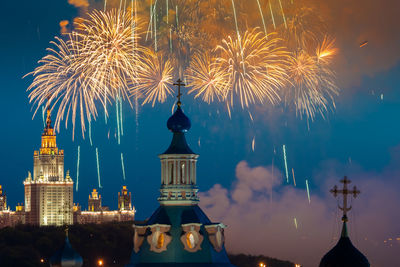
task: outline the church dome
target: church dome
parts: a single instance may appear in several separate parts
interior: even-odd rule
[[[81,267],[83,264],[83,260],[81,256],[73,249],[71,245],[67,233],[66,238],[64,244],[55,254],[51,259],[50,264],[50,266],[55,267]]]
[[[167,128],[174,133],[184,133],[188,131],[191,127],[191,123],[189,118],[184,114],[180,106],[180,104],[178,101],[178,106],[176,110],[172,116],[168,119],[167,124]]]
[[[322,259],[320,263],[319,267],[371,267],[367,259],[352,243],[349,237],[348,237],[346,224],[344,221],[342,233],[341,237],[338,242]]]

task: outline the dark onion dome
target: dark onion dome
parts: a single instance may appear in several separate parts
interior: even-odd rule
[[[174,133],[184,133],[188,131],[191,127],[191,123],[189,118],[184,114],[180,106],[180,103],[178,103],[178,106],[176,110],[172,116],[168,119],[167,124],[167,128]]]
[[[371,267],[367,259],[358,249],[354,247],[348,235],[347,230],[346,222],[344,222],[341,237],[335,247],[332,248],[322,259],[320,263],[319,267]]]
[[[189,118],[182,111],[180,102],[178,102],[176,111],[174,113],[167,121],[167,128],[173,132],[173,138],[169,147],[163,154],[195,154],[188,145],[186,141],[185,134],[191,127],[191,123]]]
[[[65,241],[63,245],[60,250],[59,249],[51,259],[50,264],[51,267],[81,267],[83,264],[83,260],[81,256],[73,249],[69,241],[68,235],[67,233]]]

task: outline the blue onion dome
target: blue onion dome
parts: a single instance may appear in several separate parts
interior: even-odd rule
[[[184,133],[188,131],[191,127],[191,123],[189,118],[182,111],[180,102],[178,102],[177,108],[173,115],[168,119],[167,124],[167,128],[174,133]]]
[[[346,222],[344,222],[341,237],[335,247],[332,248],[321,260],[319,267],[370,267],[368,260],[352,243],[348,235],[347,230]]]

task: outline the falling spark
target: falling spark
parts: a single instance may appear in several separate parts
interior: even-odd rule
[[[117,134],[118,138],[117,139],[119,145],[120,143],[120,122],[119,111],[118,102],[118,98],[117,96],[116,103],[116,110],[117,126]]]
[[[380,98],[383,102],[384,96],[384,94],[381,94],[380,97]]]
[[[79,174],[80,158],[80,146],[78,146],[77,155],[77,177],[76,188],[76,192],[78,192],[79,180]]]
[[[119,115],[120,113],[120,123],[121,133],[122,137],[124,135],[123,120],[122,104],[122,100],[123,99],[119,98],[120,110]]]
[[[268,37],[267,30],[265,22],[264,17],[260,3],[260,2],[261,1],[257,0],[257,2],[260,14],[262,21],[265,34],[266,40]]]
[[[287,28],[287,24],[286,19],[282,5],[281,0],[279,0],[280,7],[281,9],[282,15],[284,22],[286,30]]]
[[[284,160],[285,170],[287,183],[289,183],[288,172],[287,160],[286,153],[286,147],[284,144],[283,146]]]
[[[255,137],[253,137],[252,142],[252,150],[254,153],[255,149]]]
[[[47,126],[46,125],[45,118],[45,110],[43,104],[42,106],[42,115],[43,127]]]
[[[253,117],[250,111],[248,111],[249,116],[252,122],[254,121]]]
[[[309,204],[311,202],[310,197],[309,186],[308,181],[306,178],[306,183],[307,193]]]
[[[201,147],[201,143],[200,138],[199,136],[198,142],[198,146]]]
[[[294,186],[296,186],[296,182],[295,177],[294,170],[292,167],[292,174],[293,178]]]
[[[298,229],[297,219],[294,217],[294,220],[295,228]]]
[[[272,9],[271,0],[267,1],[269,2],[269,4],[271,15],[272,20],[274,28],[275,30],[276,28],[276,26],[274,16]]]
[[[97,168],[98,180],[98,184],[99,188],[102,188],[100,177],[100,173],[99,160],[98,149],[96,146],[96,156]]]
[[[125,170],[124,163],[123,153],[121,153],[121,163],[123,176],[123,180],[126,180],[125,174]]]
[[[366,41],[362,42],[359,46],[360,48],[366,46],[368,43],[368,41]]]
[[[169,0],[166,0],[166,23],[169,24]]]
[[[90,145],[93,146],[92,139],[91,123],[91,121],[90,119],[88,123],[89,125],[89,137]]]

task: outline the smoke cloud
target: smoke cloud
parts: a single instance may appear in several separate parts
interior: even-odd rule
[[[232,186],[229,190],[218,184],[214,185],[210,190],[201,194],[201,206],[213,221],[220,221],[228,225],[226,232],[226,246],[229,251],[263,255],[285,259],[307,266],[318,266],[320,258],[336,244],[341,230],[340,214],[337,208],[337,203],[329,191],[335,184],[339,186],[337,171],[341,165],[333,162],[325,164],[323,171],[316,175],[315,182],[320,183],[321,193],[311,192],[311,203],[308,202],[307,193],[305,189],[282,184],[283,179],[282,174],[271,166],[265,167],[249,167],[247,162],[243,161],[236,166],[236,179]],[[394,188],[399,188],[400,183],[394,179],[400,172],[386,171],[379,175],[360,172],[351,174],[352,186],[356,185],[363,192],[352,203],[353,208],[349,215],[349,227],[350,237],[354,245],[367,256],[372,266],[394,266],[398,257],[396,253],[400,247],[400,227],[398,223],[400,218],[397,206],[400,201],[400,197]]]

